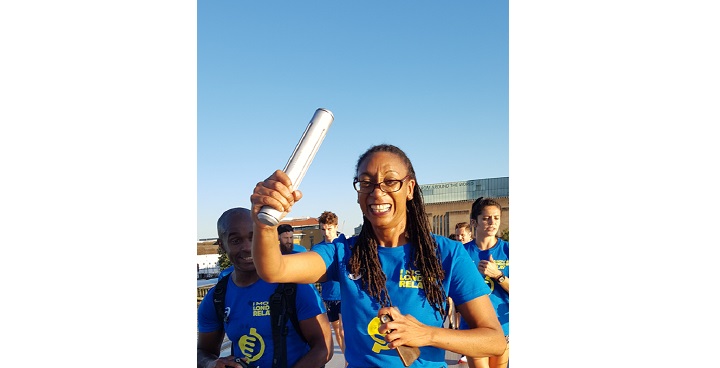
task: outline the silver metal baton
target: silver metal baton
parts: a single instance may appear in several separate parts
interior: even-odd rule
[[[318,108],[305,130],[283,170],[289,177],[292,183],[292,189],[296,190],[299,186],[322,142],[326,135],[328,130],[334,119],[332,112],[323,108]],[[258,215],[259,220],[268,226],[274,226],[278,224],[281,219],[282,213],[268,206],[263,206]]]

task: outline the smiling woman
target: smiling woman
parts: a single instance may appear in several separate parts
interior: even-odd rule
[[[359,235],[348,238],[341,234],[330,243],[317,244],[307,253],[283,255],[278,248],[276,230],[257,219],[262,206],[269,206],[286,215],[302,197],[301,192],[292,190],[292,182],[284,172],[277,170],[264,181],[257,184],[251,196],[254,225],[252,252],[256,269],[261,278],[269,282],[315,283],[330,280],[339,282],[342,299],[342,315],[346,339],[345,356],[349,368],[371,366],[402,367],[415,357],[421,366],[446,367],[445,351],[479,357],[503,354],[506,342],[489,298],[490,291],[461,243],[432,233],[414,168],[404,151],[394,145],[382,144],[370,147],[357,161],[353,184],[357,192],[357,201],[363,214],[363,224]],[[444,328],[449,296],[471,328],[465,331]],[[421,354],[397,356],[403,351],[417,349]],[[481,339],[483,344],[473,343]]]

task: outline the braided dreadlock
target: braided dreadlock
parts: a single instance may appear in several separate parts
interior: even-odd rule
[[[420,188],[418,184],[415,188],[417,193],[407,203],[407,218],[406,233],[410,243],[414,245],[412,253],[413,268],[418,269],[422,275],[423,289],[430,305],[444,317],[446,313],[444,306],[446,301],[446,296],[442,283],[445,277],[445,273],[441,265],[437,243],[431,233],[431,227],[425,209]],[[368,219],[363,215],[363,223],[361,231],[352,251],[348,266],[351,274],[362,275],[363,282],[362,287],[369,295],[379,301],[381,305],[386,306],[390,305],[390,300],[386,286],[387,279],[379,262],[378,249],[378,240]],[[359,157],[356,167],[356,174],[361,163],[371,155],[378,152],[386,152],[394,154],[401,158],[409,170],[409,177],[417,181],[414,169],[411,162],[405,153],[398,147],[386,144],[382,144],[371,147]]]

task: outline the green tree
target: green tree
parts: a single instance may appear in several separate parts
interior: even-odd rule
[[[218,263],[218,267],[222,270],[223,270],[231,266],[232,264],[224,250],[222,246],[218,246],[218,252],[219,256]]]
[[[505,230],[504,230],[500,236],[500,238],[501,238],[506,241],[509,242],[509,228]]]

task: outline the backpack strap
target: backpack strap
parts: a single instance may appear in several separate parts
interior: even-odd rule
[[[269,301],[273,342],[273,349],[274,353],[273,358],[272,368],[276,368],[287,367],[287,355],[286,338],[288,331],[287,332],[286,319],[287,316],[285,312],[287,302],[284,293],[284,288],[286,284],[279,284],[274,292],[270,297]]]
[[[297,284],[285,284],[285,289],[284,294],[287,300],[286,307],[286,313],[290,319],[290,320],[296,331],[302,340],[306,343],[308,342],[304,336],[300,327],[297,312],[296,306]]]
[[[224,329],[224,323],[227,323],[227,318],[224,311],[225,303],[225,295],[230,274],[228,274],[219,280],[215,286],[213,297],[213,302],[219,322],[220,320],[223,324]]]
[[[213,302],[215,309],[218,321],[221,321],[221,326],[224,332],[225,323],[228,323],[228,318],[225,314],[225,296],[229,279],[232,274],[227,274],[218,281],[215,287],[213,294]],[[234,345],[236,344],[231,344],[231,354],[234,355]]]
[[[271,295],[269,300],[273,339],[273,348],[274,352],[273,363],[273,368],[282,368],[287,366],[287,346],[286,341],[288,332],[287,325],[288,318],[303,341],[307,343],[307,341],[303,335],[300,328],[295,305],[297,284],[291,283],[284,283],[278,285],[274,293]]]

